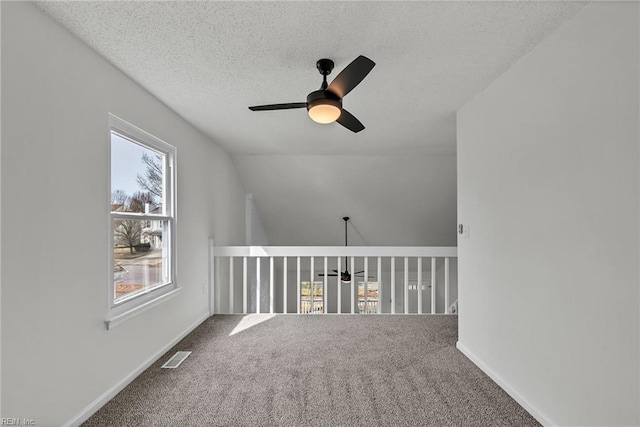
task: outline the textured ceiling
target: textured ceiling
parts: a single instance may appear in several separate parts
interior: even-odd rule
[[[72,2],[36,2],[40,7],[170,107],[232,153],[247,190],[253,193],[271,242],[290,244],[327,244],[326,240],[341,243],[341,217],[354,211],[371,217],[363,242],[382,244],[455,244],[455,162],[444,161],[450,170],[437,177],[415,164],[411,182],[406,182],[406,161],[371,160],[376,156],[424,159],[426,164],[455,155],[455,112],[584,5],[578,2],[205,2]],[[307,93],[319,88],[321,77],[315,68],[316,59],[328,57],[337,65],[329,80],[361,53],[378,63],[371,74],[344,99],[344,106],[367,127],[356,135],[337,125],[319,125],[307,118],[305,109],[269,112],[250,112],[248,105],[305,101]],[[326,186],[318,186],[319,176],[334,177],[344,175],[345,162],[364,173],[346,175],[337,187],[328,178]],[[310,206],[322,207],[322,218],[302,220]],[[388,219],[400,210],[405,224],[390,227]],[[434,180],[454,193],[445,197],[434,187]],[[377,191],[349,191],[360,187],[385,188],[384,197]],[[444,203],[439,209],[425,208],[424,200]],[[382,163],[373,175],[362,167],[378,167]],[[300,165],[307,165],[308,174],[300,174]],[[288,209],[276,208],[286,202]],[[296,185],[308,191],[295,191]],[[292,227],[299,231],[292,237]]]

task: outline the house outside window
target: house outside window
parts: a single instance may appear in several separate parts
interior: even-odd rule
[[[162,297],[177,288],[175,277],[175,167],[176,148],[167,143],[111,114],[109,118],[110,130],[110,249],[109,312],[111,316],[116,316]]]

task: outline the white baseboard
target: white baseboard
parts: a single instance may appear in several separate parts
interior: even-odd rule
[[[527,411],[539,422],[544,426],[555,426],[559,424],[553,422],[537,408],[531,404],[519,393],[497,374],[487,365],[458,340],[456,346],[461,352],[496,383],[510,396]]]
[[[114,397],[169,350],[185,337],[197,327],[210,317],[207,313],[191,325],[165,346],[132,372],[104,393],[80,412],[80,413],[64,424],[64,427],[74,427],[79,426],[88,419],[103,406]]]

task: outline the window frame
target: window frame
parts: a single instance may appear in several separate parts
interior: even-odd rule
[[[108,329],[129,318],[177,294],[180,289],[177,282],[176,267],[176,167],[177,148],[109,112],[108,153],[108,213],[109,253],[108,260],[109,264],[108,287],[108,315],[105,324]],[[113,221],[118,219],[163,221],[167,223],[167,231],[162,240],[166,239],[168,277],[168,281],[148,290],[124,298],[120,301],[115,302],[114,242]],[[111,157],[112,133],[141,146],[164,155],[163,198],[162,214],[155,214],[132,212],[111,212]]]

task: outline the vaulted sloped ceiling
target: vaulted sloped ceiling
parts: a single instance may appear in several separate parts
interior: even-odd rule
[[[246,189],[253,194],[271,244],[330,245],[343,243],[342,215],[352,216],[352,244],[385,245],[456,245],[455,112],[582,7],[584,2],[221,2],[36,2],[42,9],[232,154]],[[307,118],[305,109],[270,112],[251,112],[246,107],[265,103],[300,102],[322,82],[314,62],[325,57],[335,60],[334,76],[360,53],[377,62],[371,74],[345,99],[344,106],[364,123],[366,129],[356,135],[337,125],[318,125]]]

